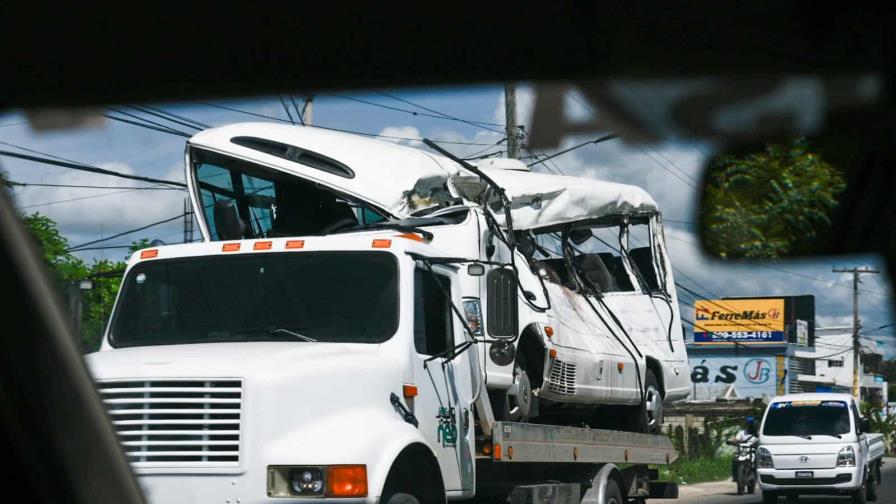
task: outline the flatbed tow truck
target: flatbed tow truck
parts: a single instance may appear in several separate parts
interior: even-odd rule
[[[669,439],[657,434],[663,400],[686,396],[687,360],[676,320],[677,308],[656,205],[644,191],[631,186],[499,171],[486,172],[412,149],[300,129],[307,147],[294,147],[296,131],[249,124],[198,134],[188,149],[188,182],[205,242],[147,248],[131,256],[101,349],[86,357],[113,423],[150,502],[248,504],[325,502],[411,504],[469,500],[480,502],[617,504],[678,495],[675,484],[657,482],[655,466],[673,462],[678,457]],[[617,285],[605,268],[587,279],[578,262],[598,262],[600,254],[577,257],[572,236],[591,237],[592,228],[570,228],[569,215],[590,226],[614,226],[622,256],[616,258],[618,283],[630,283],[630,292],[601,292],[598,285]],[[538,267],[521,242],[532,229],[562,238],[565,258],[548,259],[556,272],[564,262],[576,273],[577,290],[548,280],[547,266]],[[641,269],[655,278],[647,283],[628,254],[628,232],[638,224],[648,231]],[[644,422],[628,425],[654,434],[596,427],[619,411],[641,412]],[[548,425],[533,398],[570,415]],[[541,391],[533,391],[517,356],[529,351],[529,372]],[[575,348],[575,333],[592,351]],[[503,226],[496,220],[495,207],[503,208]],[[392,169],[389,181],[375,175]]]

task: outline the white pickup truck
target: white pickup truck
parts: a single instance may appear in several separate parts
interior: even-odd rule
[[[881,434],[869,434],[867,420],[861,417],[853,396],[847,394],[808,393],[779,396],[773,399],[766,410],[759,434],[759,445],[757,453],[757,470],[765,504],[774,503],[779,496],[797,496],[801,494],[850,495],[854,504],[875,501],[881,473],[880,468],[885,449]]]

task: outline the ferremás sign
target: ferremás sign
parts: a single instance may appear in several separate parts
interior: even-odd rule
[[[697,300],[695,304],[695,318],[694,343],[780,343],[784,341],[785,330],[784,325],[784,298],[776,299],[735,299],[713,300]]]

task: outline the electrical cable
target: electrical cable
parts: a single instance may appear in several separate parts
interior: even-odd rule
[[[329,94],[332,96],[372,106],[394,111],[410,114],[414,116],[420,116],[446,120],[456,121],[498,133],[504,133],[503,131],[479,124],[475,121],[471,121],[453,117],[446,114],[437,115],[400,108],[374,102],[350,96],[337,94]]]
[[[596,144],[618,138],[618,134],[608,134],[593,140],[588,141],[563,150],[543,158],[535,162],[526,165],[531,168],[533,166],[539,164],[557,157],[580,148],[592,144]]]
[[[81,163],[57,160],[44,157],[39,157],[8,151],[0,150],[0,156],[12,157],[39,163],[48,164],[76,170],[134,180],[180,187],[187,187],[186,183],[147,177],[127,174],[101,168]]]
[[[173,217],[159,221],[143,226],[107,237],[91,241],[67,248],[65,252],[76,252],[85,247],[106,241],[116,238],[152,227],[179,219],[188,214],[182,213]]]

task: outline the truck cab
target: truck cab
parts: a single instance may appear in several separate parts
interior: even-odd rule
[[[765,412],[759,433],[759,446],[757,452],[757,471],[765,502],[775,502],[778,496],[791,496],[806,494],[850,495],[856,503],[876,499],[876,489],[880,476],[880,465],[884,450],[880,434],[868,434],[868,422],[860,416],[854,397],[847,394],[809,393],[779,396],[773,399]]]
[[[462,305],[456,265],[428,263],[424,258],[442,255],[407,233],[375,232],[347,236],[214,242],[146,249],[131,258],[102,349],[87,358],[124,447],[150,498],[157,502],[258,502],[274,499],[335,498],[350,502],[388,502],[395,493],[410,494],[423,503],[474,495],[474,404],[482,384],[479,354],[453,309]]]

